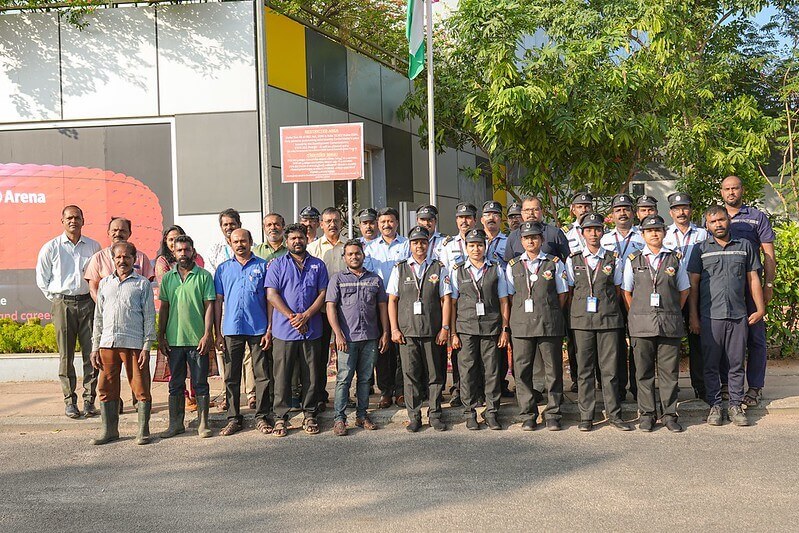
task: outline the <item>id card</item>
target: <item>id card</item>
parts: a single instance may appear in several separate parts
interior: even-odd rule
[[[532,313],[533,311],[533,300],[531,299],[526,299],[524,302],[524,311],[527,313]]]
[[[422,301],[415,301],[413,304],[413,314],[416,315],[421,315],[423,314]]]
[[[650,306],[653,307],[660,307],[660,294],[658,293],[652,293],[650,296]]]
[[[598,299],[597,297],[589,296],[586,301],[587,305],[585,310],[589,313],[597,313],[598,311]]]
[[[479,316],[485,316],[485,307],[484,302],[477,302],[476,305],[476,315]]]

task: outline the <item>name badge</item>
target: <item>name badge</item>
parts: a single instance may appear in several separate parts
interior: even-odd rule
[[[650,296],[650,306],[653,307],[660,307],[660,294],[658,293],[652,293]]]
[[[476,314],[479,318],[479,316],[484,316],[485,314],[485,307],[484,302],[477,302],[476,305]]]
[[[598,312],[598,297],[588,296],[586,302],[586,311],[589,313],[594,313]]]
[[[422,301],[415,301],[413,305],[413,314],[416,315],[422,315],[423,313],[422,305]]]
[[[527,313],[532,313],[533,311],[533,300],[531,299],[526,299],[524,302],[524,311]]]

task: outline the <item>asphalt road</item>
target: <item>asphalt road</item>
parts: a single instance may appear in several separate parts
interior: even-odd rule
[[[375,432],[353,431],[347,437],[334,437],[327,426],[318,437],[292,431],[287,439],[279,439],[249,430],[234,436],[202,440],[190,435],[137,447],[131,438],[98,448],[87,443],[94,433],[79,429],[54,432],[3,429],[0,435],[0,531],[306,531],[510,530],[607,530],[798,531],[799,417],[788,415],[763,417],[752,427],[690,425],[684,434],[671,434],[662,428],[649,435],[637,430],[627,434],[602,425],[590,434],[579,433],[572,423],[561,433],[523,433],[517,425],[500,432],[467,432],[462,424],[443,434],[428,428],[417,434],[409,434],[397,423]]]

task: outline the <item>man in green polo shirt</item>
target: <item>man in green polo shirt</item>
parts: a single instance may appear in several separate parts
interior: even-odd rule
[[[285,243],[284,235],[285,221],[283,216],[277,213],[268,213],[263,220],[263,227],[265,238],[265,242],[252,248],[252,253],[267,261],[284,255],[288,253]]]
[[[211,431],[208,426],[209,400],[209,387],[207,378],[209,369],[209,354],[213,348],[213,303],[217,297],[212,276],[204,269],[195,264],[196,255],[192,238],[184,235],[176,238],[174,252],[177,262],[174,268],[164,275],[161,282],[159,298],[161,302],[159,321],[159,351],[168,358],[171,375],[169,383],[169,429],[160,436],[166,439],[184,432],[186,371],[188,366],[193,387],[197,395],[198,433],[201,438],[211,437]]]

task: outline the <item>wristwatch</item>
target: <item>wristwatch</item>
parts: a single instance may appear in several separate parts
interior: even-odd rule
[[[448,325],[442,325],[442,329],[446,331],[449,331],[450,330],[450,326]]]
[[[510,327],[506,326],[504,327],[503,328],[503,332],[506,333],[511,333],[511,331]]]
[[[767,288],[773,288],[774,286],[775,285],[771,282],[766,282],[765,285]]]

